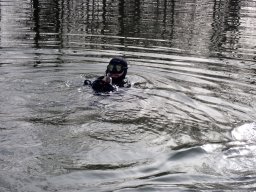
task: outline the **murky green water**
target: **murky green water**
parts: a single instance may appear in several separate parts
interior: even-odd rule
[[[256,89],[256,2],[252,0],[215,1],[183,0],[142,1],[78,0],[74,1],[62,0],[29,0],[0,1],[0,143],[0,192],[87,191],[251,191],[256,190],[255,180],[256,176]],[[83,79],[93,79],[103,74],[110,59],[115,56],[124,56],[129,63],[128,76],[133,86],[107,96],[96,96],[89,87],[83,87]]]

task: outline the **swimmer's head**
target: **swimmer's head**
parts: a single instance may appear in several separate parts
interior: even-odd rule
[[[109,74],[110,77],[114,79],[112,80],[123,80],[125,77],[127,73],[128,65],[124,58],[119,57],[115,57],[111,59],[107,67],[106,74]]]

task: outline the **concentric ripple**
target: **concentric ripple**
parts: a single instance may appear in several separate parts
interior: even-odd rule
[[[206,191],[255,190],[255,139],[256,105],[255,24],[255,2],[251,1],[161,1],[119,1],[79,0],[75,1],[61,0],[54,1],[22,0],[0,1],[1,24],[0,29],[0,100],[1,104],[0,121],[0,191],[68,191]],[[93,80],[104,73],[109,60],[115,56],[124,56],[129,64],[128,77],[132,84],[131,88],[120,88],[118,92],[96,95],[89,86],[82,86],[85,79]]]

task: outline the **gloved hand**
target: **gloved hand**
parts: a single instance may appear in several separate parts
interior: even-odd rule
[[[99,79],[95,80],[93,83],[92,81],[92,86],[91,84],[93,90],[96,92],[111,92],[115,90],[115,87],[109,83],[101,79]]]

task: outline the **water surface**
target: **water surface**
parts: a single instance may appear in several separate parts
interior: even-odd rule
[[[256,124],[255,126],[256,110],[255,98],[256,92],[256,51],[255,47],[256,25],[256,4],[253,0],[237,1],[194,1],[190,0],[178,1],[167,0],[159,1],[136,1],[80,0],[74,1],[60,0],[50,1],[46,0],[38,1],[13,0],[0,2],[0,100],[1,104],[0,117],[0,191],[10,192],[49,191],[183,191],[255,191]],[[128,77],[132,83],[132,87],[112,94],[99,96],[94,94],[90,87],[83,86],[84,79],[93,79],[103,74],[110,59],[115,56],[124,56],[129,64]]]

